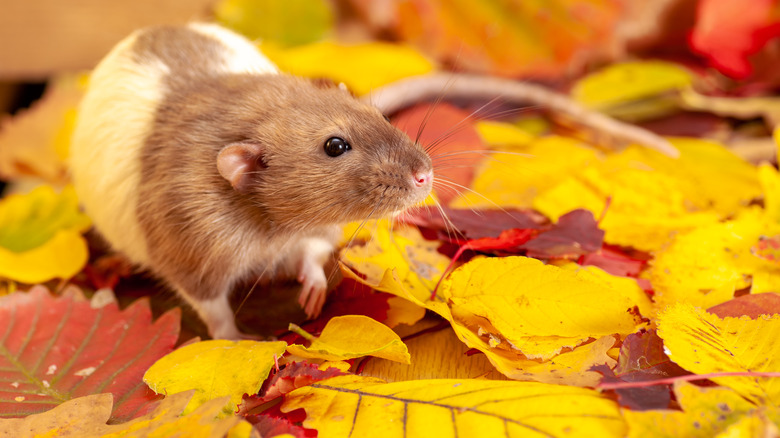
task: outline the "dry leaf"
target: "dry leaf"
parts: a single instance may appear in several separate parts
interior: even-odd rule
[[[660,309],[677,302],[686,302],[705,309],[732,299],[735,291],[750,288],[751,293],[757,293],[780,290],[780,266],[751,254],[752,247],[759,242],[760,236],[780,233],[780,224],[774,222],[761,212],[748,210],[735,220],[704,226],[675,237],[669,245],[659,252],[651,263],[650,278],[657,294],[655,300]]]
[[[27,177],[35,177],[60,187],[69,181],[66,162],[70,143],[70,138],[75,122],[77,105],[86,88],[86,77],[82,75],[66,75],[54,79],[43,97],[28,110],[22,112],[11,118],[6,117],[0,118],[0,176],[4,179]]]
[[[319,337],[306,336],[311,343],[308,347],[296,344],[287,346],[287,352],[300,357],[337,361],[366,356],[373,356],[409,364],[410,360],[409,352],[400,337],[385,325],[365,316],[359,315],[346,315],[332,318],[327,324]]]
[[[730,427],[755,414],[757,407],[744,399],[734,392],[725,388],[701,388],[685,382],[680,382],[675,385],[676,398],[681,406],[682,410],[661,410],[637,412],[623,409],[623,415],[629,426],[629,437],[633,438],[656,437],[676,438],[680,437],[703,438],[713,437],[717,434],[724,432]],[[740,435],[734,437],[756,437],[761,435]],[[776,412],[772,414],[777,422],[779,418]],[[770,419],[766,424],[772,424]]]
[[[579,273],[544,264],[538,260],[522,257],[475,259],[455,271],[442,283],[440,293],[449,303],[455,319],[482,333],[494,336],[531,358],[548,359],[565,348],[573,348],[590,338],[596,338],[617,333],[627,334],[636,331],[642,323],[642,315],[650,315],[650,302],[635,282],[606,284],[597,280],[585,270]]]
[[[168,395],[195,389],[195,394],[184,412],[188,413],[209,400],[229,396],[221,407],[224,415],[232,414],[242,399],[243,393],[254,394],[259,390],[263,382],[267,378],[275,360],[285,352],[286,342],[270,342],[210,340],[198,342],[183,346],[157,361],[147,370],[143,380],[156,392]]]
[[[687,370],[697,374],[704,374],[720,372],[774,372],[780,369],[780,357],[778,353],[776,340],[780,334],[780,315],[764,316],[752,319],[746,316],[739,318],[721,318],[688,304],[676,304],[660,314],[658,318],[658,334],[663,340],[671,360]],[[746,399],[758,405],[777,406],[780,401],[780,378],[731,376],[710,378],[715,382],[731,389]]]

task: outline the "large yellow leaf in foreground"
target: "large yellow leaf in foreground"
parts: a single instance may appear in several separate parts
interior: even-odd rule
[[[656,291],[656,303],[659,309],[677,302],[686,302],[705,309],[732,299],[735,291],[750,286],[752,294],[780,290],[780,266],[752,255],[751,248],[758,243],[761,236],[770,236],[780,233],[780,225],[760,210],[745,212],[734,220],[701,227],[675,237],[668,246],[659,252],[651,263],[650,279]]]
[[[58,193],[50,186],[40,186],[25,195],[11,195],[0,201],[0,276],[25,283],[39,283],[55,278],[69,278],[79,272],[87,261],[88,255],[86,242],[80,234],[90,226],[90,221],[79,209],[75,193],[71,186]]]
[[[435,437],[439,438],[480,436],[491,437],[551,437],[566,436],[601,437],[624,436],[625,425],[619,414],[616,404],[593,390],[539,383],[480,380],[418,380],[385,384],[382,380],[352,376],[341,376],[292,391],[282,406],[283,411],[305,408],[307,415],[304,426],[318,429],[319,437]]]
[[[651,303],[635,282],[615,283],[600,282],[589,270],[573,271],[545,264],[538,260],[524,257],[480,258],[465,264],[450,275],[442,284],[440,294],[449,302],[454,318],[468,326],[475,326],[472,331],[494,335],[498,343],[509,342],[507,347],[518,350],[530,358],[548,359],[566,347],[574,347],[586,340],[614,334],[628,334],[636,331],[643,322],[643,315],[650,316]]]
[[[739,318],[721,318],[689,304],[676,304],[660,314],[658,318],[658,334],[663,340],[671,360],[687,370],[697,374],[703,374],[721,372],[775,372],[780,370],[780,358],[777,341],[780,337],[780,315],[768,316],[764,315],[756,319],[751,319],[746,316]],[[754,403],[775,406],[780,405],[780,379],[763,377],[732,377],[711,377],[716,383],[728,387]]]
[[[168,395],[195,389],[196,393],[185,410],[186,414],[209,400],[230,395],[229,403],[223,405],[223,414],[233,414],[244,393],[253,394],[257,392],[274,364],[274,356],[280,357],[285,351],[287,344],[282,342],[231,341],[226,340],[211,340],[193,343],[180,348],[165,356],[153,364],[145,374],[143,379],[154,392]]]
[[[703,388],[684,382],[677,382],[674,391],[682,410],[655,410],[640,412],[623,410],[623,414],[629,426],[629,437],[635,438],[656,437],[676,438],[681,437],[709,438],[722,433],[726,436],[741,437],[774,436],[759,434],[743,434],[729,435],[725,434],[728,430],[751,425],[745,421],[757,420],[765,426],[771,426],[771,417],[776,421],[780,420],[777,409],[771,408],[764,410],[749,402],[733,391],[726,388]]]
[[[297,344],[289,345],[286,350],[291,354],[306,358],[312,358],[328,360],[345,360],[365,356],[373,356],[404,363],[410,363],[410,356],[406,346],[397,334],[387,326],[369,317],[361,315],[346,315],[332,318],[327,324],[319,337],[310,337],[311,345],[307,347]]]

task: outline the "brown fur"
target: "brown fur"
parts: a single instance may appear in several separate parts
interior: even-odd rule
[[[235,282],[249,275],[292,276],[296,273],[276,271],[279,266],[287,266],[285,260],[275,259],[291,241],[309,236],[334,238],[334,225],[387,215],[421,201],[428,192],[413,187],[411,174],[432,169],[428,154],[385,120],[378,110],[360,102],[338,87],[320,87],[306,80],[285,75],[217,74],[208,66],[220,56],[220,45],[183,27],[150,32],[141,36],[134,50],[140,58],[155,57],[163,60],[173,72],[165,81],[166,94],[157,111],[156,121],[142,151],[142,174],[137,214],[146,238],[153,271],[192,299],[208,299],[228,292]],[[249,192],[240,194],[218,172],[216,162],[220,150],[234,142],[252,142],[261,145],[263,166],[253,175]],[[326,140],[337,135],[351,144],[352,150],[338,157],[329,157],[322,148]]]

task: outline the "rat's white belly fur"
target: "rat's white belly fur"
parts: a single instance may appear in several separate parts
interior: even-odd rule
[[[146,241],[136,214],[141,168],[141,151],[154,123],[156,109],[164,94],[164,80],[171,70],[161,61],[147,60],[142,64],[133,58],[132,46],[138,36],[134,33],[118,44],[95,69],[90,77],[90,87],[81,104],[71,147],[71,169],[76,191],[85,210],[100,231],[116,250],[123,252],[135,263],[148,266],[149,259]],[[193,30],[217,39],[230,48],[230,55],[223,64],[214,66],[217,71],[241,73],[247,72],[264,73],[277,73],[276,67],[249,42],[215,25],[207,24],[190,24]]]

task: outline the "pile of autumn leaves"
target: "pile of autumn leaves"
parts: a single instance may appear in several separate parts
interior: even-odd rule
[[[453,260],[438,251],[441,240],[426,240],[417,226],[380,224],[364,227],[353,244],[341,251],[344,275],[401,299],[388,300],[388,325],[413,324],[428,310],[449,322],[457,337],[469,348],[482,352],[501,373],[520,382],[462,379],[387,383],[349,373],[351,359],[369,355],[403,363],[413,360],[401,339],[389,327],[363,315],[333,317],[317,338],[300,331],[308,341],[294,346],[285,342],[201,341],[180,347],[161,358],[127,352],[130,357],[145,359],[144,380],[156,393],[168,395],[159,406],[144,387],[132,408],[125,408],[126,389],[91,384],[114,394],[114,422],[145,414],[131,423],[104,426],[112,414],[111,398],[62,387],[58,398],[46,391],[74,375],[85,381],[109,367],[93,357],[53,358],[70,329],[70,324],[44,324],[32,311],[78,305],[82,325],[91,328],[87,313],[117,305],[88,303],[74,293],[55,299],[45,291],[9,294],[0,305],[4,386],[16,384],[17,395],[0,403],[5,416],[34,395],[51,397],[50,412],[0,422],[0,430],[36,426],[40,432],[78,426],[66,422],[85,408],[96,421],[77,424],[93,435],[132,430],[168,430],[209,427],[217,437],[229,429],[246,436],[252,430],[241,418],[251,419],[262,431],[284,430],[303,437],[307,432],[282,413],[304,408],[306,428],[319,430],[319,436],[341,436],[398,422],[385,436],[400,436],[401,432],[493,430],[511,436],[514,430],[559,436],[564,430],[591,436],[646,436],[662,432],[700,436],[771,429],[779,421],[780,379],[759,374],[780,370],[775,341],[780,333],[780,316],[761,315],[779,310],[771,299],[745,317],[720,317],[705,310],[733,299],[736,290],[753,296],[778,290],[777,236],[780,232],[780,177],[773,167],[746,164],[715,143],[690,139],[671,139],[682,155],[677,161],[638,147],[605,155],[573,139],[550,135],[537,138],[515,125],[479,122],[476,127],[491,148],[523,154],[497,154],[483,162],[472,185],[478,193],[498,203],[507,224],[524,223],[523,228],[498,231],[479,221],[480,211],[446,209],[453,223],[445,227],[432,210],[419,210],[408,220],[456,245],[471,245],[461,258],[472,258],[445,278],[432,297],[432,290]],[[3,276],[26,284],[42,280],[36,270],[53,267],[66,270],[73,257],[58,257],[57,250],[76,255],[74,242],[88,225],[71,190],[56,191],[44,186],[26,195],[6,197],[1,203]],[[730,372],[743,374],[710,378],[717,386],[702,387],[683,382],[602,393],[596,390],[605,374],[608,382],[646,381],[667,377]],[[97,357],[110,358],[139,338],[116,335],[114,349]],[[167,331],[153,325],[148,321],[127,323],[167,333],[178,324],[166,313]],[[453,201],[452,206],[480,203],[469,195]],[[32,354],[21,344],[47,341]],[[264,383],[278,361],[288,366]],[[551,223],[521,209],[529,206],[544,214]],[[169,333],[165,351],[171,351],[176,337]],[[36,250],[59,263],[43,263]],[[670,404],[669,389],[673,389],[678,405]],[[530,253],[547,261],[514,255]],[[16,414],[36,412],[30,405]],[[57,270],[46,275],[68,277]]]

